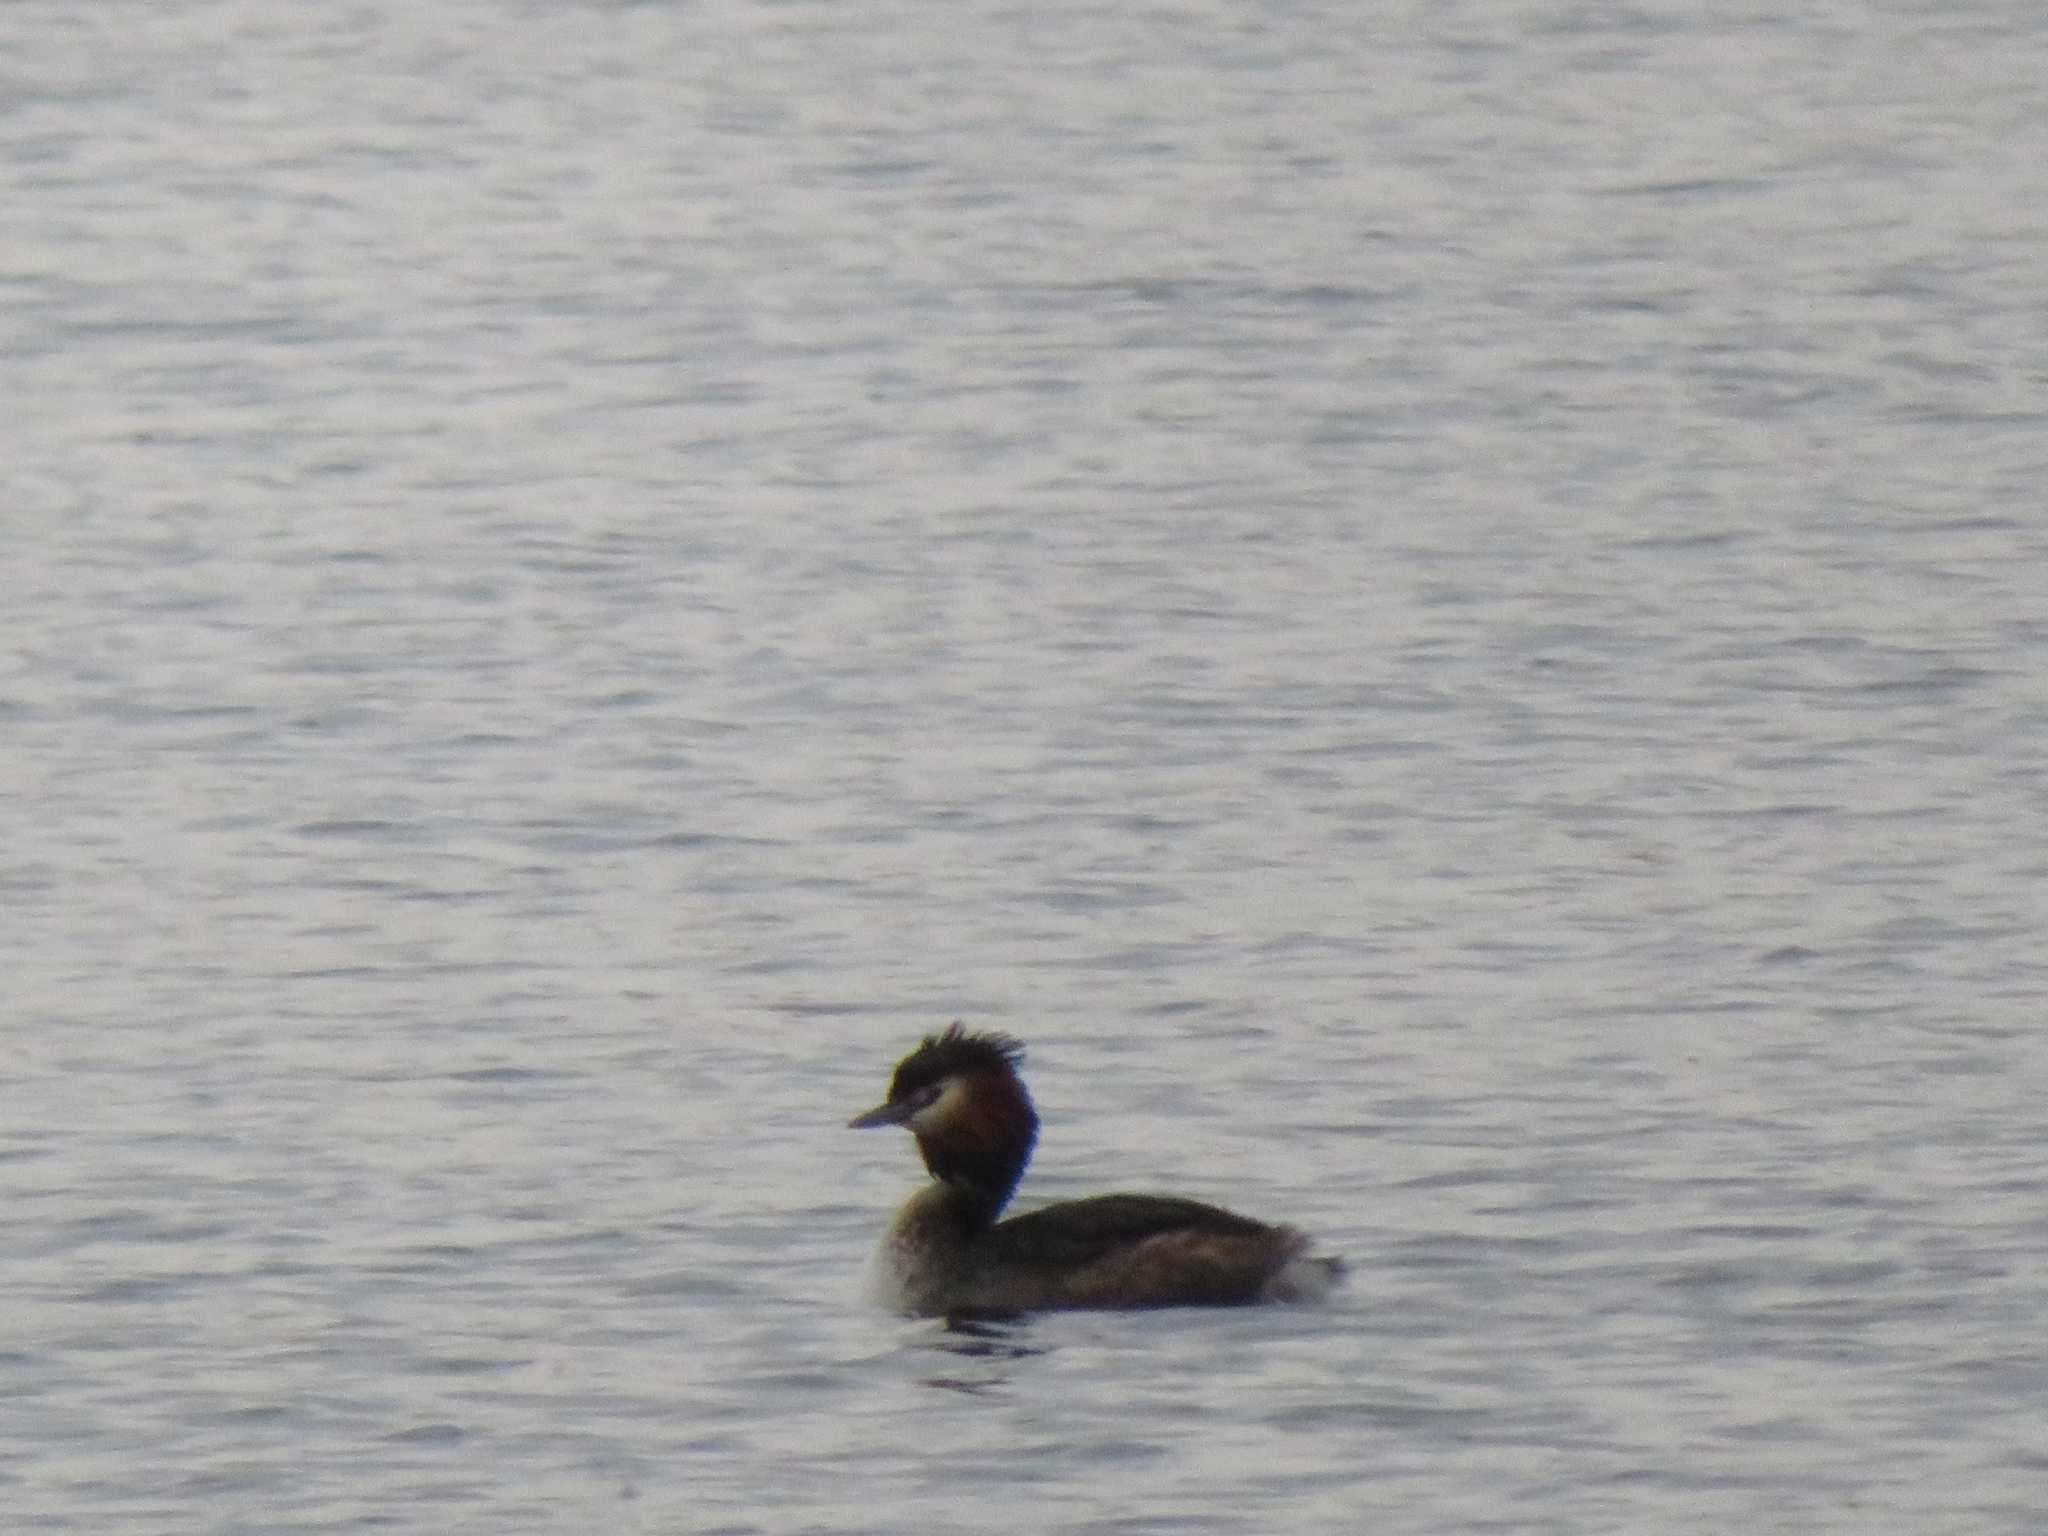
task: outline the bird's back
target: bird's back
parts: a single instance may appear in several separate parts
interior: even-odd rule
[[[1334,1261],[1308,1258],[1309,1239],[1295,1228],[1266,1224],[1202,1202],[1170,1196],[1115,1194],[1054,1204],[995,1224],[977,1244],[978,1278],[993,1291],[1008,1281],[1025,1307],[1130,1308],[1184,1305],[1231,1305],[1320,1295],[1338,1276]]]

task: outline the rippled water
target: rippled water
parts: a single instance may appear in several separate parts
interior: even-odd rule
[[[0,775],[10,1047],[0,1065],[0,1501],[9,1531],[542,1531],[2037,1532],[2048,1518],[2043,840],[2048,23],[2025,5],[1902,5],[1703,17],[1676,7],[521,6],[48,5],[0,8],[7,309]],[[1328,1308],[1047,1319],[970,1333],[870,1313],[856,1278],[916,1165],[906,1142],[842,1130],[917,1035],[957,1015],[1024,1035],[1047,1131],[1024,1198],[1169,1187],[1303,1224],[1352,1261],[1350,1291]]]

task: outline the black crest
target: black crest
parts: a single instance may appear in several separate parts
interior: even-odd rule
[[[1024,1059],[1024,1046],[1012,1036],[995,1031],[969,1032],[956,1020],[941,1034],[926,1037],[917,1049],[898,1063],[888,1095],[892,1102],[951,1077],[983,1073],[1012,1074]]]

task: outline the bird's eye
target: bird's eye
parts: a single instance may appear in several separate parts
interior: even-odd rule
[[[941,1095],[942,1089],[940,1084],[930,1084],[916,1090],[910,1097],[913,1104],[920,1110],[927,1108],[936,1103]]]

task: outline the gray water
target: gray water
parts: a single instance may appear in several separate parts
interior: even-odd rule
[[[354,4],[16,2],[0,9],[0,521],[0,883],[8,1045],[0,1064],[0,1523],[9,1532],[2039,1532],[2048,1518],[2048,1177],[2042,1149],[2048,781],[2048,15],[2032,4],[1632,5]],[[860,1266],[918,1169],[903,1137],[843,1130],[918,1035],[957,1016],[1024,1036],[1047,1129],[1023,1198],[1167,1188],[1302,1223],[1353,1266],[1344,1298],[1318,1309],[1045,1318],[981,1336],[868,1311]]]

